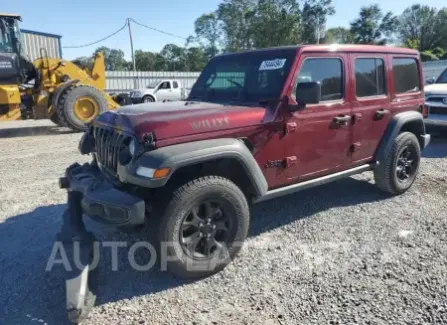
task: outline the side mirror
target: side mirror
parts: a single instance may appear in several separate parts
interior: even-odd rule
[[[436,80],[436,78],[434,77],[432,77],[426,80],[426,84],[434,84]]]
[[[320,82],[302,82],[297,84],[295,95],[298,105],[293,105],[295,106],[290,108],[294,111],[304,108],[308,104],[318,104],[321,100],[321,86]]]

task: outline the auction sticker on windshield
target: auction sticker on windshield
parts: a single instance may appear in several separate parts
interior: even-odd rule
[[[275,70],[283,68],[286,62],[286,59],[278,59],[280,58],[272,60],[267,60],[262,62],[259,68],[259,71],[271,70]]]

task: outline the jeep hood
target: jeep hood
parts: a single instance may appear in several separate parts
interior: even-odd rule
[[[426,93],[430,93],[442,95],[447,95],[447,84],[430,84],[432,85],[427,85],[423,88]]]
[[[177,102],[155,103],[140,104],[122,107],[116,110],[103,113],[96,119],[95,123],[103,124],[107,124],[120,129],[125,129],[135,134],[137,138],[141,140],[146,133],[153,132],[157,140],[179,137],[208,132],[214,132],[223,130],[257,125],[261,123],[266,112],[266,108],[262,107],[254,107],[225,105],[206,102],[189,102],[179,101]]]

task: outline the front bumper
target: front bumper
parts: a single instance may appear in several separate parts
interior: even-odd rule
[[[423,134],[425,135],[421,135],[422,141],[422,149],[426,148],[430,143],[431,139],[431,135],[429,134]]]
[[[82,193],[82,199],[81,204],[83,212],[88,216],[97,221],[103,223],[118,226],[136,226],[144,223],[146,207],[145,201],[139,197],[117,189],[103,176],[97,167],[89,164],[81,165],[75,164],[67,168],[65,177],[61,178],[59,183],[61,188],[66,188],[72,191]]]
[[[139,104],[143,102],[143,98],[141,97],[130,97],[131,100],[133,104]]]

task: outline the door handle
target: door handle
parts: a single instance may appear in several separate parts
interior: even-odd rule
[[[374,116],[376,120],[379,120],[385,117],[389,112],[389,110],[384,109],[380,109],[375,112],[375,116]]]
[[[333,123],[337,124],[338,125],[347,125],[347,123],[351,120],[351,116],[349,115],[341,115],[333,118]]]

